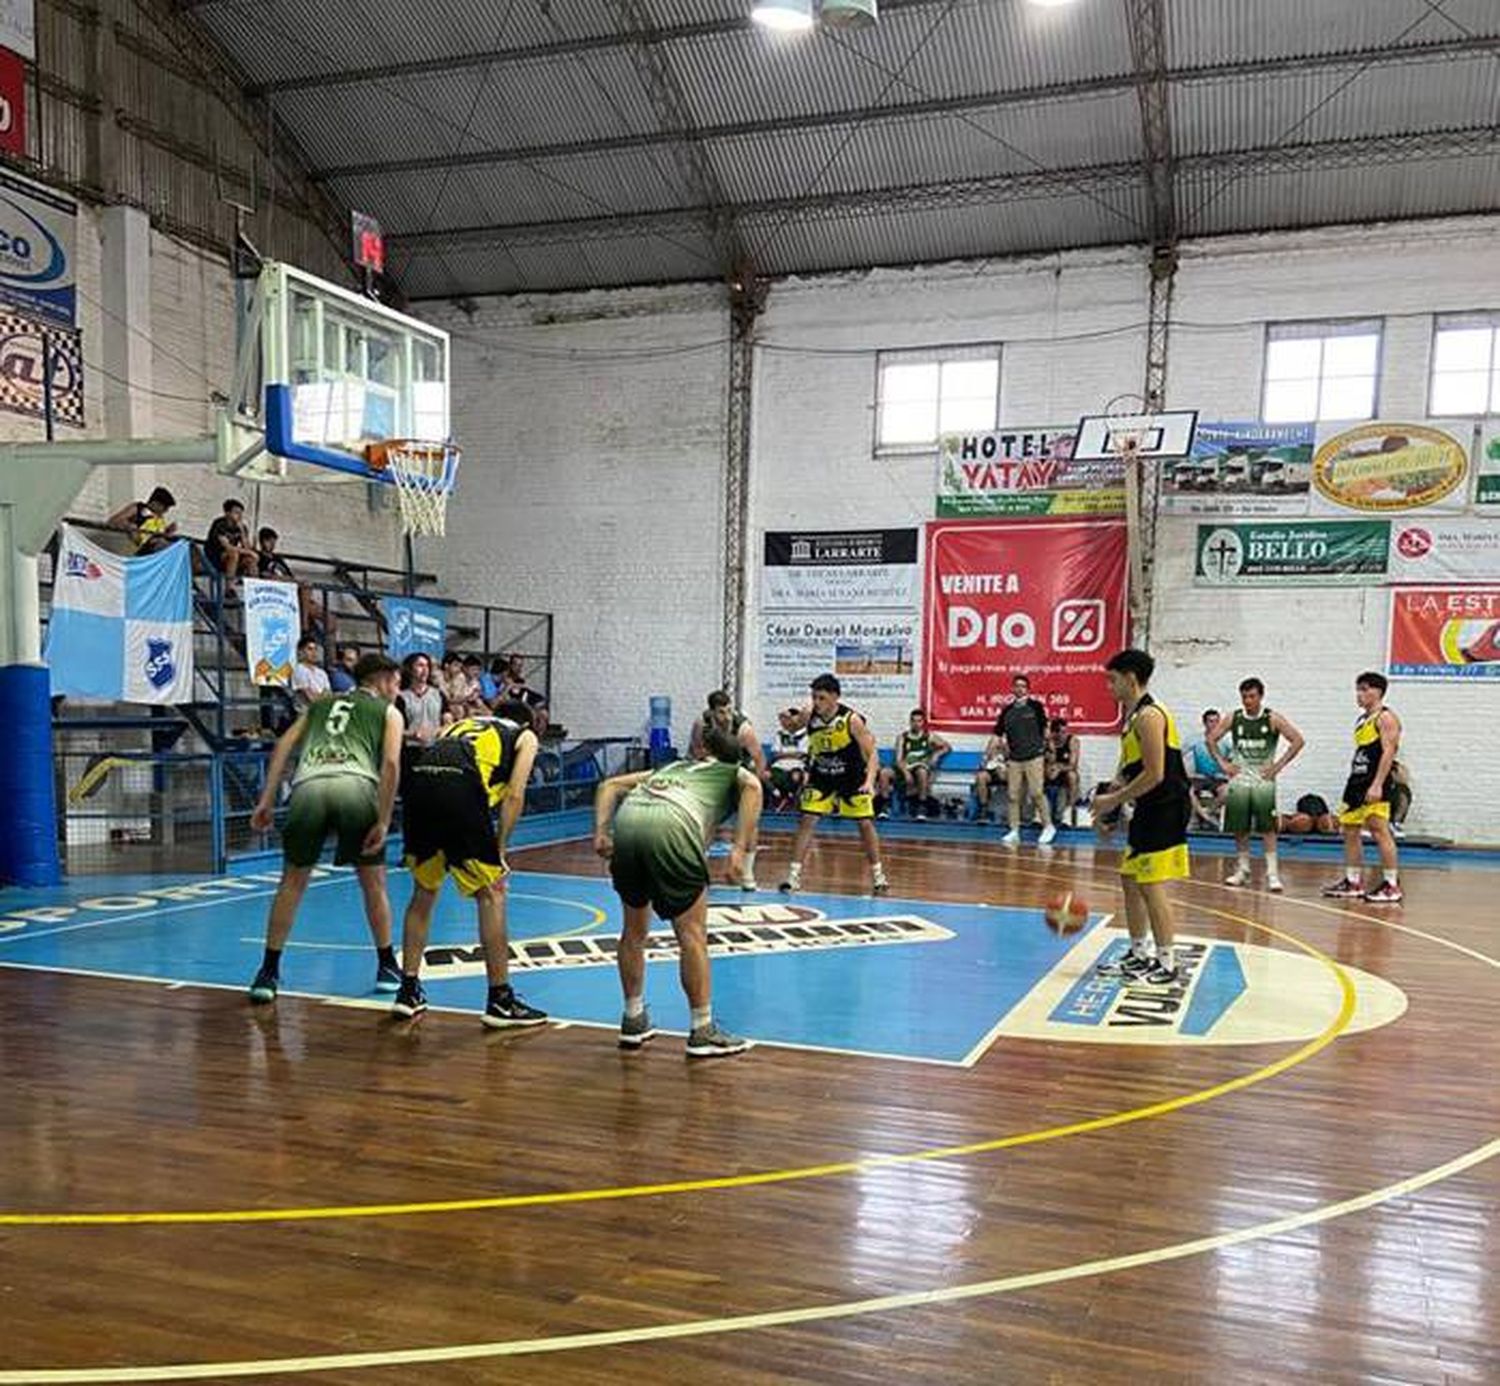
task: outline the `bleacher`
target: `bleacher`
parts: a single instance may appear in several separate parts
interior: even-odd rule
[[[248,819],[260,792],[276,731],[294,715],[288,690],[255,688],[246,667],[242,609],[238,598],[203,560],[200,541],[182,539],[193,546],[194,693],[190,702],[160,707],[54,698],[53,721],[60,846],[68,871],[225,871],[233,860],[269,851],[275,841],[251,830]],[[333,635],[324,627],[325,667],[331,667],[339,643],[375,649],[384,645],[383,598],[416,595],[447,608],[448,648],[485,661],[510,653],[523,654],[532,686],[549,694],[552,657],[551,614],[456,601],[436,591],[436,575],[346,559],[277,550],[332,619]],[[528,811],[546,813],[590,802],[594,783],[624,759],[623,741],[578,743],[546,742],[528,798]],[[42,558],[39,600],[44,627],[50,611],[51,559]],[[72,518],[68,522],[114,548],[120,536],[97,523]]]

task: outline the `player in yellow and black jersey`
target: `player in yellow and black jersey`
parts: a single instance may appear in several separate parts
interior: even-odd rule
[[[410,1019],[428,1008],[419,978],[436,899],[446,876],[452,876],[461,894],[474,898],[490,991],[482,1022],[492,1028],[540,1024],[547,1016],[517,997],[508,981],[508,942],[505,914],[505,845],[524,807],[525,790],[538,748],[530,707],[516,700],[499,703],[494,717],[466,718],[449,725],[413,759],[403,785],[405,859],[415,886],[403,923],[403,977],[392,1011]],[[498,833],[493,814],[499,809]]]
[[[840,701],[841,686],[835,676],[824,673],[811,682],[811,707],[787,710],[790,722],[807,730],[807,780],[799,798],[800,816],[787,877],[778,888],[786,894],[800,888],[802,863],[820,818],[834,814],[857,821],[862,844],[872,869],[872,890],[877,896],[890,890],[880,857],[880,846],[874,823],[874,791],[879,768],[879,751],[863,717]]]
[[[1341,899],[1357,899],[1376,904],[1400,904],[1404,896],[1399,883],[1398,850],[1391,826],[1392,799],[1402,728],[1398,715],[1383,703],[1388,684],[1386,677],[1375,670],[1359,674],[1355,685],[1356,701],[1360,711],[1353,733],[1354,753],[1338,816],[1345,842],[1345,872],[1342,878],[1322,891],[1325,896]],[[1382,867],[1382,881],[1368,890],[1364,882],[1362,834],[1367,828],[1374,840]]]
[[[1166,883],[1190,875],[1186,830],[1191,816],[1190,783],[1174,718],[1147,690],[1155,662],[1144,650],[1128,649],[1117,653],[1106,665],[1111,691],[1124,711],[1119,770],[1109,788],[1094,797],[1094,821],[1106,832],[1123,804],[1133,805],[1120,869],[1131,948],[1123,958],[1102,964],[1099,972],[1126,980],[1170,987],[1181,980],[1174,953],[1175,921]],[[1148,935],[1156,942],[1153,958]]]

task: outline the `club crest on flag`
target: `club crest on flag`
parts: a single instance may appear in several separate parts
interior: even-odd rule
[[[75,551],[68,551],[65,556],[65,571],[68,576],[96,580],[103,576],[103,569],[85,554]]]
[[[175,680],[176,670],[173,655],[173,643],[168,639],[148,636],[145,672],[148,682],[157,689],[168,687]]]

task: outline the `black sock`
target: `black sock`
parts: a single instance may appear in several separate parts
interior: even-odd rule
[[[266,947],[261,970],[274,976],[279,975],[279,963],[283,949],[274,949]]]
[[[512,992],[511,985],[508,981],[500,984],[490,984],[488,990],[488,1001],[493,1002],[498,1001],[505,1002],[510,1000]]]
[[[397,962],[393,945],[388,945],[377,948],[378,963],[383,967],[397,967]]]

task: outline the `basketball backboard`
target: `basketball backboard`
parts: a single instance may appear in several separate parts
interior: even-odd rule
[[[391,439],[418,439],[441,443],[450,439],[449,392],[450,347],[448,333],[364,296],[277,261],[264,263],[248,295],[240,327],[236,378],[226,427],[221,430],[220,458],[223,468],[250,479],[271,480],[286,478],[288,461],[373,481],[390,481],[388,471],[368,466],[366,448]],[[299,480],[314,477],[299,470]]]
[[[1198,420],[1197,410],[1148,413],[1086,415],[1081,419],[1073,454],[1075,461],[1101,461],[1118,457],[1127,452],[1136,457],[1164,459],[1186,457],[1191,453]]]

